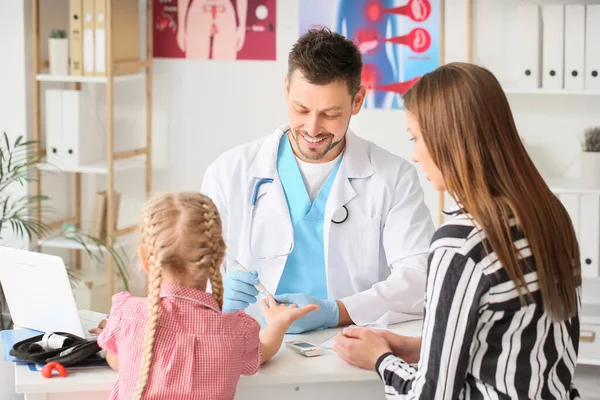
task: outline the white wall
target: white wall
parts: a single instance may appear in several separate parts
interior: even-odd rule
[[[299,0],[279,0],[277,4],[277,62],[249,61],[229,62],[155,59],[154,96],[154,128],[155,145],[165,144],[168,168],[156,170],[155,188],[160,189],[184,189],[199,190],[205,168],[222,152],[232,147],[271,133],[276,127],[287,121],[283,82],[287,67],[287,54],[299,35]],[[404,111],[362,110],[351,122],[351,127],[360,135],[406,158],[410,157],[410,143],[408,139]],[[448,0],[447,4],[448,18],[447,24],[452,32],[448,38],[447,59],[464,59],[466,46],[465,31],[460,17],[464,12],[465,0]],[[438,195],[427,181],[423,180],[427,203],[433,214],[437,214]]]
[[[26,37],[24,33],[24,17],[25,9],[23,0],[13,0],[5,2],[0,6],[3,22],[0,26],[0,35],[6,39],[0,41],[0,52],[3,56],[0,65],[0,133],[6,131],[12,141],[20,135],[27,135],[26,80],[27,76],[26,59]],[[5,363],[0,360],[0,399],[7,400],[15,400],[24,398],[14,394],[14,367],[12,363]],[[9,231],[4,230],[2,244],[16,246],[21,246],[20,242],[14,238]],[[10,194],[20,196],[27,194],[26,188],[16,187],[10,187]]]

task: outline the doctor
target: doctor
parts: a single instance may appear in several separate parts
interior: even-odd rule
[[[415,168],[405,160],[355,135],[349,128],[350,118],[361,110],[366,90],[361,84],[362,61],[360,52],[353,42],[327,29],[311,31],[300,38],[290,51],[285,84],[289,123],[277,129],[270,135],[224,153],[208,168],[203,182],[202,191],[213,199],[220,211],[228,248],[224,264],[224,313],[242,310],[259,317],[255,285],[260,281],[279,301],[298,305],[317,304],[320,308],[295,322],[288,332],[295,333],[341,325],[389,324],[422,317],[428,248],[434,228],[429,211],[423,201],[423,194]],[[251,272],[244,272],[234,266],[236,260]]]

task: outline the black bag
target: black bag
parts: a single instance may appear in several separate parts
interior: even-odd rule
[[[39,363],[59,362],[65,367],[86,361],[92,361],[97,362],[103,359],[98,354],[101,350],[96,340],[91,341],[72,334],[60,332],[51,332],[44,334],[35,336],[16,343],[14,345],[10,351],[10,355],[24,361]]]

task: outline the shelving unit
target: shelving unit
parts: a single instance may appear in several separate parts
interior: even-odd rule
[[[108,76],[73,76],[69,75],[63,76],[59,76],[41,73],[36,75],[37,81],[42,82],[49,82],[72,83],[108,83]],[[147,76],[144,74],[131,74],[129,75],[122,75],[114,76],[113,81],[115,82],[119,82],[144,79]]]
[[[504,91],[506,94],[533,95],[552,95],[575,96],[600,96],[600,91],[586,90],[550,89],[541,89],[543,88],[535,89],[511,88],[505,88]]]
[[[82,227],[82,176],[86,174],[106,175],[107,209],[107,221],[115,221],[115,207],[113,195],[115,191],[115,174],[124,171],[145,169],[145,189],[146,197],[150,194],[152,187],[151,129],[152,113],[152,95],[153,1],[146,1],[146,41],[145,58],[136,61],[116,62],[112,51],[113,37],[113,18],[112,5],[115,0],[107,0],[106,5],[105,23],[106,63],[106,76],[64,76],[50,75],[41,69],[47,65],[40,59],[40,0],[34,0],[32,6],[33,20],[33,66],[34,70],[33,95],[33,138],[36,143],[36,151],[43,156],[45,152],[41,145],[42,134],[41,127],[41,90],[40,83],[45,82],[74,83],[77,90],[81,90],[81,84],[99,84],[104,85],[106,100],[106,160],[74,168],[58,168],[48,164],[40,164],[36,172],[35,195],[42,194],[41,171],[49,171],[75,174],[75,209],[72,217],[53,222],[50,226],[59,229],[63,223],[75,223],[78,229]],[[131,80],[145,80],[146,122],[145,147],[117,153],[114,150],[114,85]],[[83,246],[75,242],[62,237],[38,240],[38,247],[69,249],[76,251],[77,263],[80,264]],[[127,243],[138,226],[131,226],[118,230],[111,222],[106,225],[107,235],[106,243],[110,246]],[[112,255],[105,251],[107,262],[107,288],[109,299],[115,291],[115,267]],[[135,69],[137,73],[123,74],[118,71]],[[93,251],[103,251],[99,247],[90,244],[89,248]],[[42,215],[38,208],[36,219],[42,221]]]

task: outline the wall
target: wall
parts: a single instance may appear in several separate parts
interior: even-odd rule
[[[154,83],[154,137],[166,145],[167,168],[156,171],[155,188],[160,189],[198,189],[207,166],[224,151],[230,148],[271,133],[278,126],[287,121],[283,82],[287,67],[287,54],[299,34],[299,0],[279,0],[277,4],[277,62],[244,61],[230,62],[156,59]],[[362,110],[351,122],[351,126],[359,135],[409,159],[411,146],[407,136],[405,116],[402,111]],[[466,47],[464,20],[465,0],[447,0],[449,34],[447,38],[447,59],[465,59]],[[437,214],[438,195],[426,181],[422,180],[426,195],[426,202],[433,214]]]
[[[0,26],[0,36],[6,38],[11,37],[11,40],[0,40],[0,53],[3,59],[0,63],[0,133],[6,132],[12,141],[20,135],[25,135],[27,131],[26,96],[26,49],[24,29],[24,2],[19,0],[13,0],[5,3],[0,7],[4,21]],[[0,360],[0,399],[7,400],[15,400],[24,398],[14,394],[14,367],[12,363],[5,363]],[[1,244],[21,247],[21,243],[13,237],[10,231],[3,230]],[[26,189],[19,187],[11,187],[9,191],[11,195],[21,196],[26,194]]]

